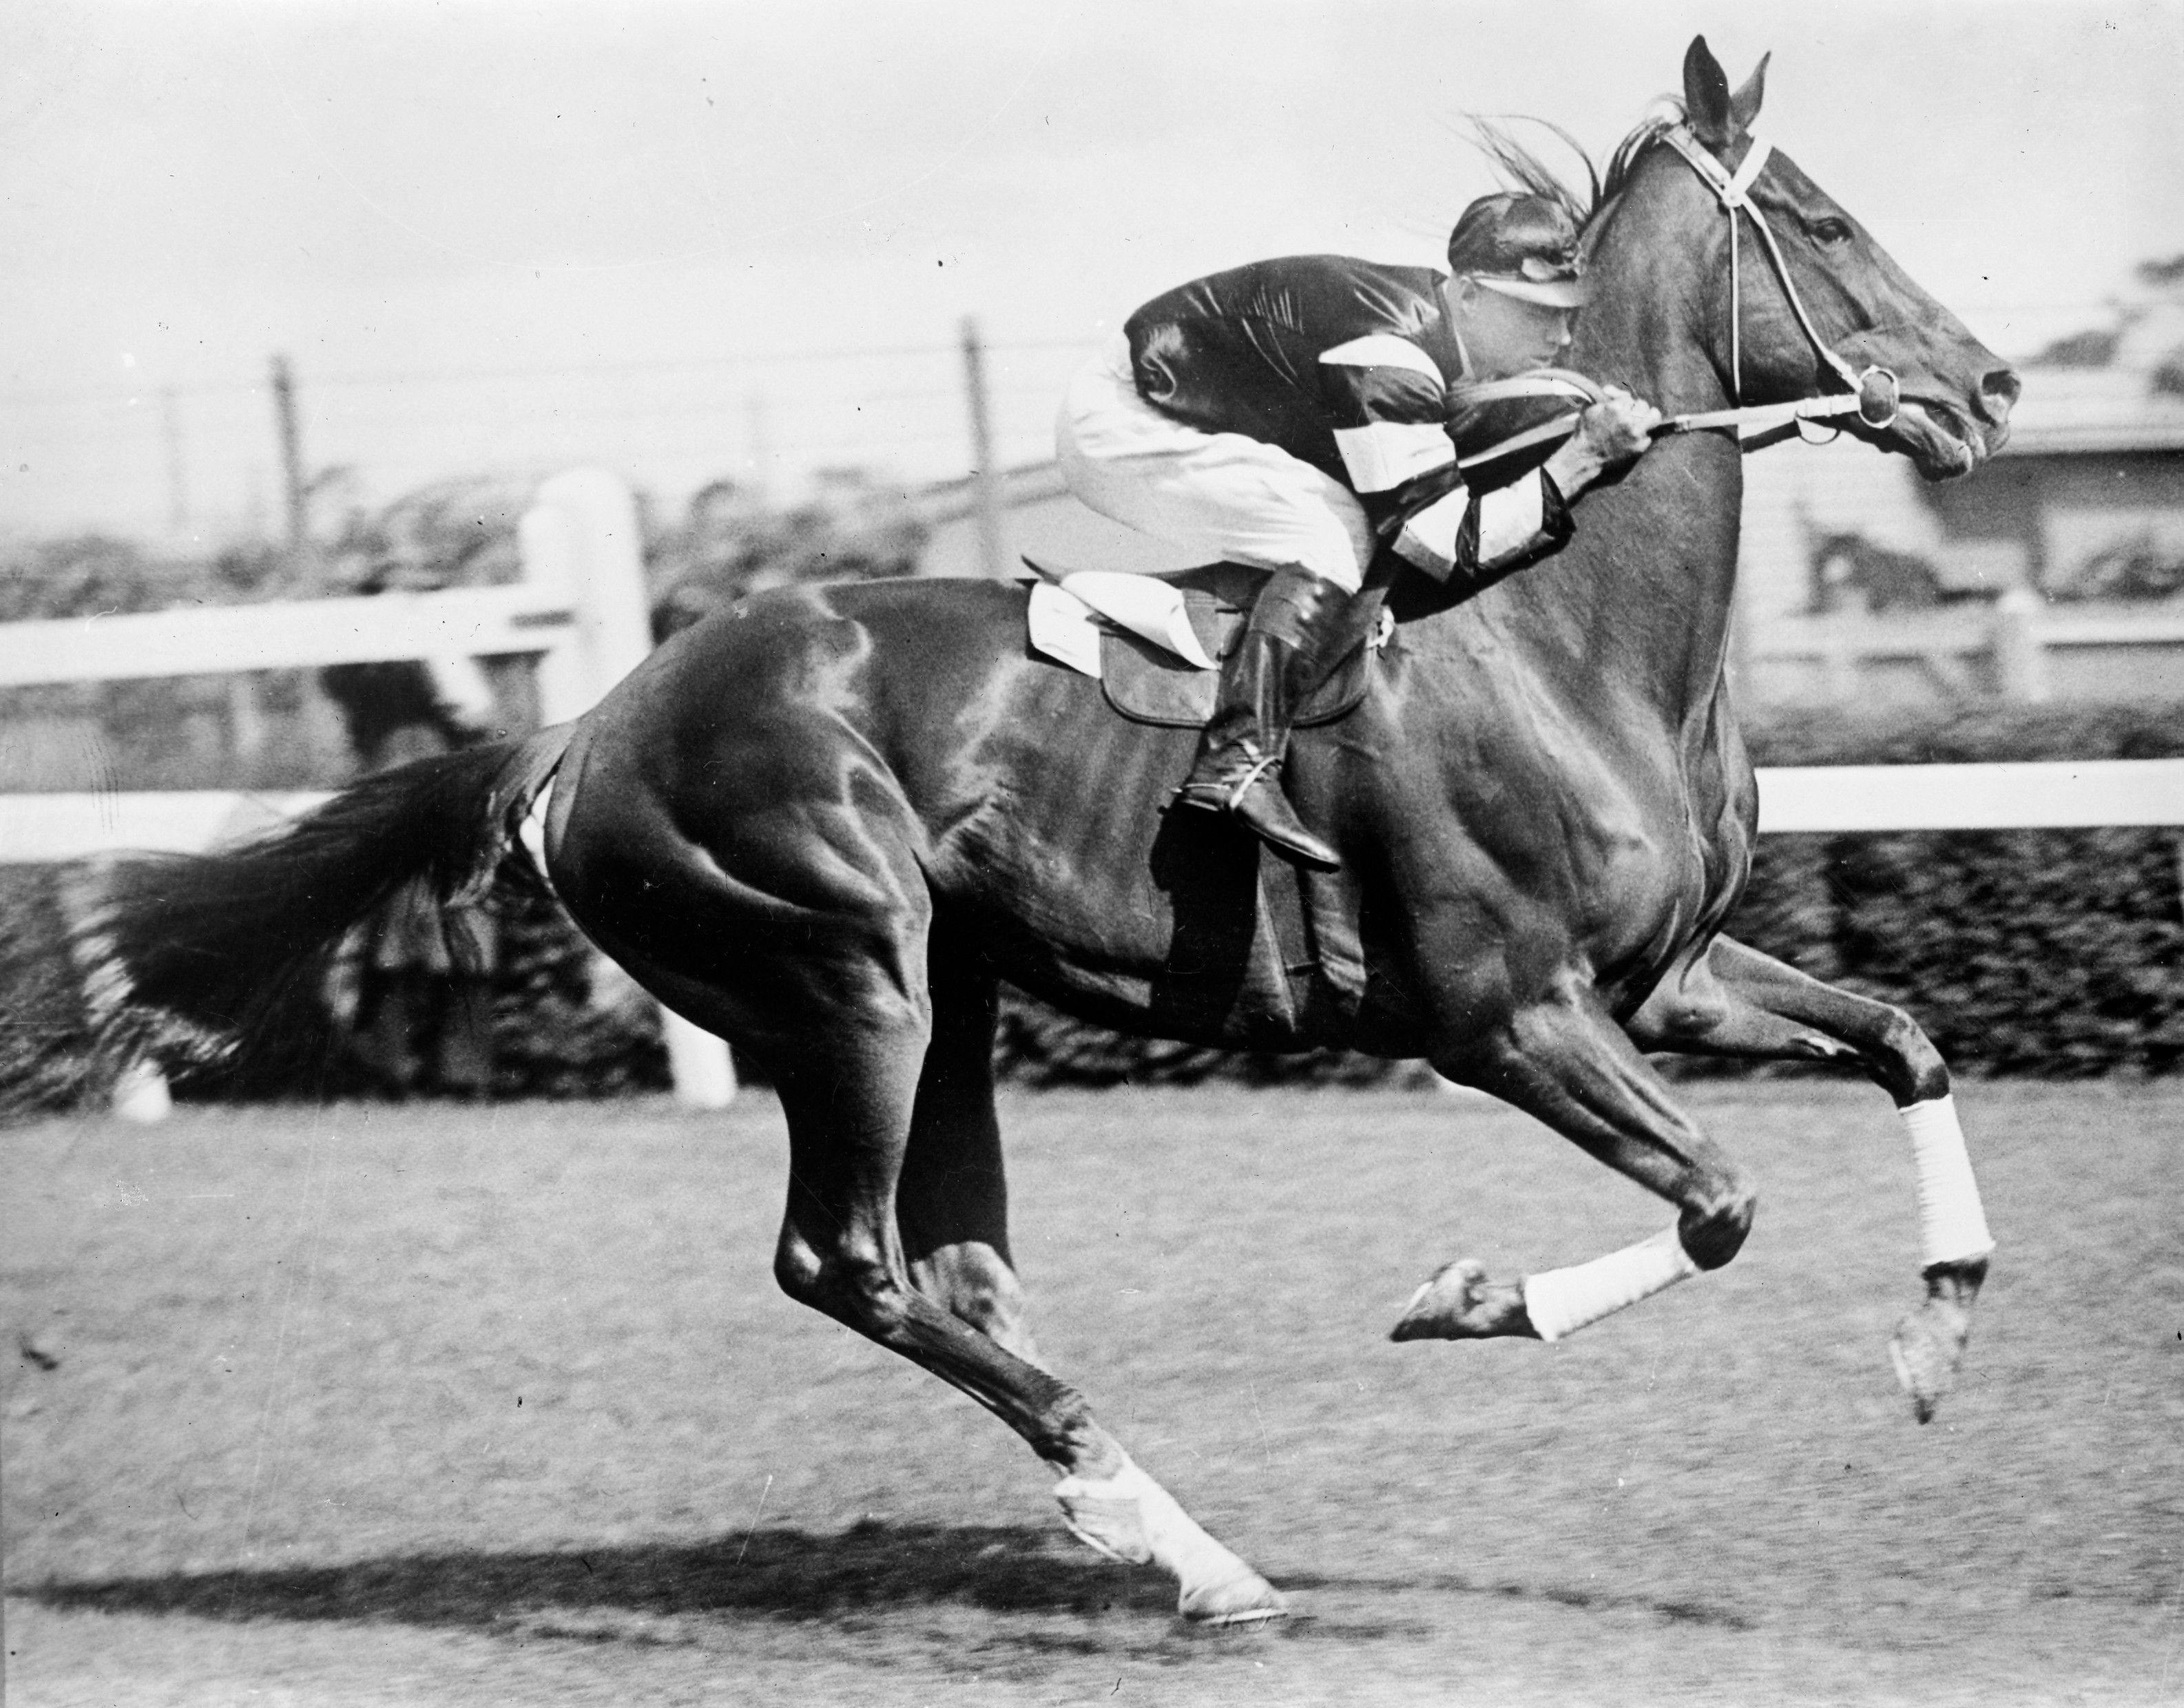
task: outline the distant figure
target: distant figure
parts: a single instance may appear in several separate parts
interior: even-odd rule
[[[357,968],[354,1051],[387,1091],[398,1097],[426,1091],[471,1099],[489,1096],[493,1081],[490,978],[499,958],[496,922],[482,908],[443,909],[434,903],[430,883],[418,881],[397,890],[360,928],[352,945]],[[474,659],[452,656],[418,660],[332,666],[321,670],[321,685],[343,714],[352,747],[367,771],[384,770],[465,746],[492,733],[497,709],[489,684]],[[434,590],[445,583],[437,574],[406,566],[380,570],[363,585],[365,592]]]
[[[1857,531],[1840,531],[1814,539],[1808,548],[1812,610],[1819,615],[1857,610],[1876,615],[1900,608],[1925,609],[1951,602],[1931,562],[1920,555],[1879,545]]]

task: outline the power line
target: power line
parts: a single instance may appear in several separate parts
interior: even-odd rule
[[[959,356],[955,346],[942,343],[858,348],[850,347],[585,363],[514,364],[462,369],[360,371],[299,376],[299,381],[311,387],[387,387],[669,372],[916,359],[956,361]],[[149,390],[172,392],[176,397],[263,396],[268,388],[264,381],[237,380],[148,388],[36,393],[0,393],[0,405],[10,407],[53,407],[89,403],[114,407],[134,405]],[[996,341],[988,348],[995,352],[1090,349],[1097,340],[1081,337]]]
[[[921,343],[871,347],[831,346],[787,351],[736,353],[581,363],[532,363],[459,368],[336,371],[324,375],[299,373],[298,382],[313,390],[474,384],[492,381],[535,382],[553,380],[923,359],[955,364],[961,353],[952,343]],[[109,409],[144,406],[164,392],[177,398],[263,398],[269,388],[262,380],[235,381],[47,392],[0,392],[0,408],[98,407]],[[1969,303],[1962,310],[1982,320],[2024,314],[2098,317],[2113,314],[2112,302]],[[1089,336],[992,340],[985,347],[989,355],[1090,350],[1099,341]],[[933,396],[953,395],[951,387],[934,387]]]

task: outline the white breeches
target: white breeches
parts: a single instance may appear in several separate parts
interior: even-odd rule
[[[1056,421],[1059,465],[1070,491],[1094,511],[1214,561],[1227,560],[1268,569],[1295,565],[1353,593],[1358,590],[1377,543],[1360,503],[1342,483],[1275,446],[1240,434],[1205,432],[1161,413],[1139,396],[1131,376],[1127,340],[1119,334],[1072,380]]]

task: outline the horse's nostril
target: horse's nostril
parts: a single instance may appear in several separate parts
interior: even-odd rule
[[[1980,382],[1979,398],[1981,412],[1987,420],[1997,423],[2005,422],[2021,391],[2021,383],[2014,370],[2004,368],[1989,371]]]

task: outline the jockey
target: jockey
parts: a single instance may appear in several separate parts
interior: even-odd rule
[[[1574,220],[1544,196],[1508,192],[1474,201],[1457,224],[1447,248],[1451,274],[1326,255],[1271,260],[1207,276],[1154,298],[1070,385],[1057,425],[1058,459],[1070,489],[1094,510],[1171,542],[1273,571],[1223,668],[1216,710],[1179,802],[1233,815],[1288,857],[1332,870],[1339,856],[1302,824],[1274,782],[1299,699],[1357,639],[1346,618],[1376,555],[1384,549],[1439,581],[1475,591],[1569,537],[1568,499],[1645,449],[1658,411],[1612,387],[1544,465],[1498,491],[1474,494],[1462,481],[1449,419],[1462,387],[1553,363],[1568,342],[1575,312],[1585,301]]]

